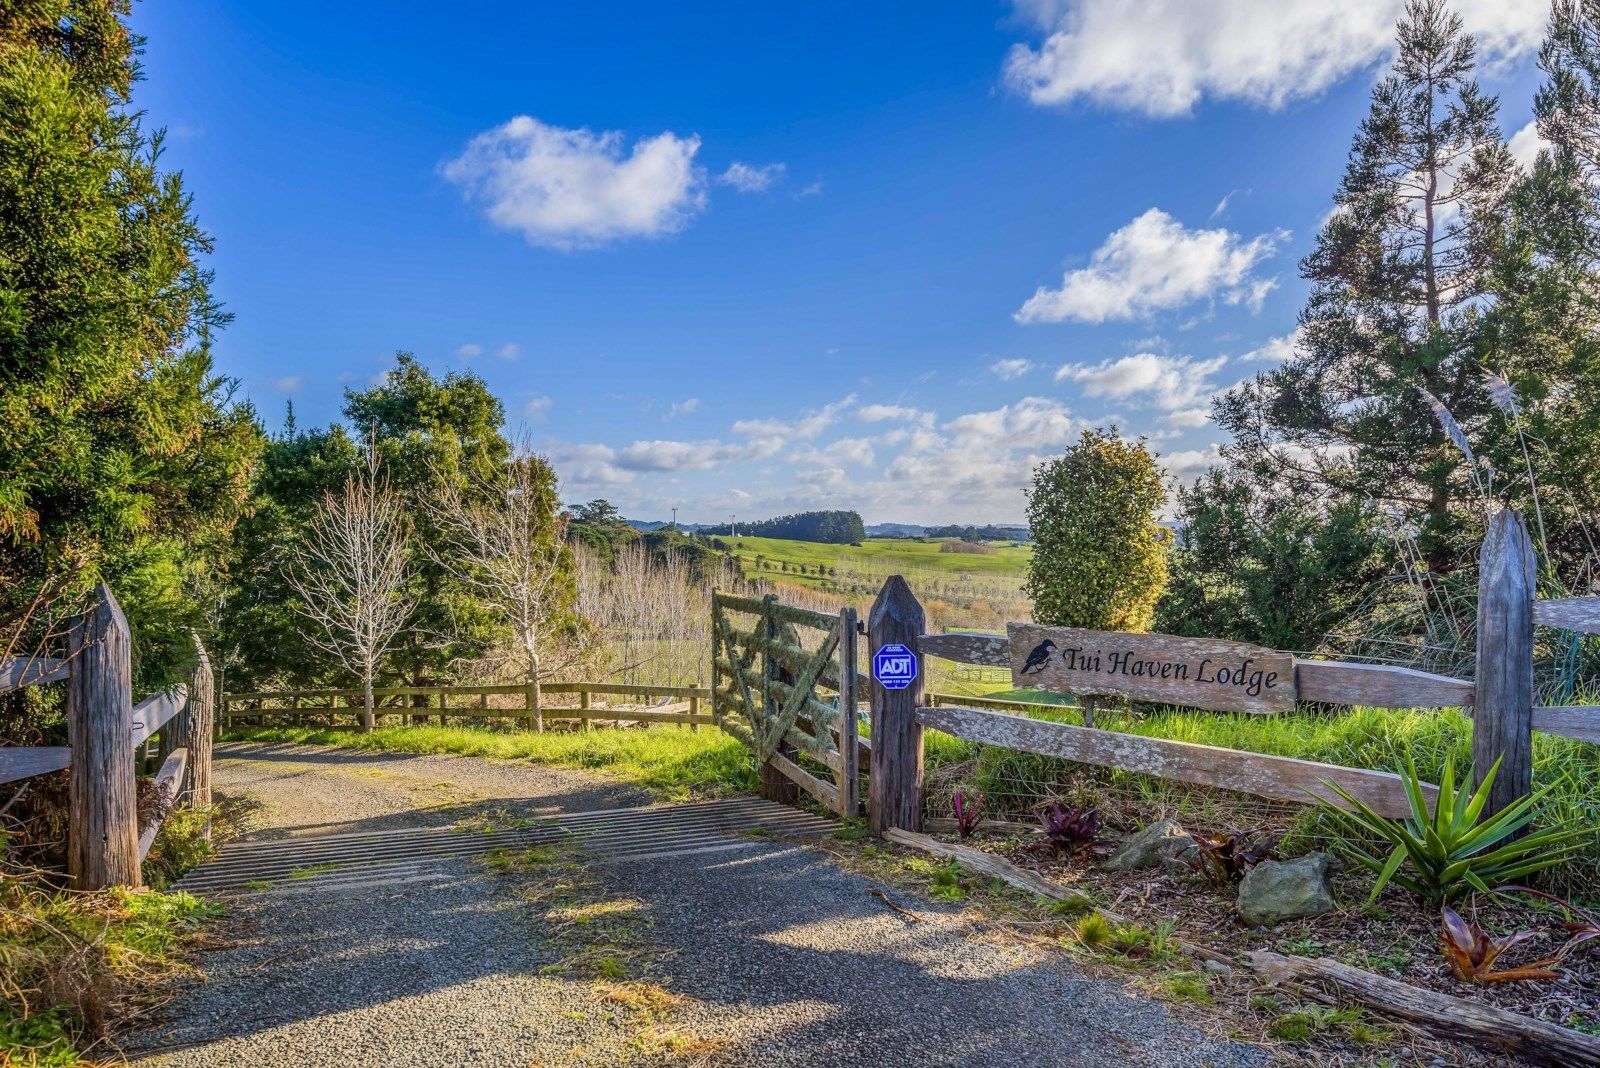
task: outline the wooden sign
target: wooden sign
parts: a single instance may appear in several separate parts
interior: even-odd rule
[[[1295,703],[1295,669],[1293,656],[1254,645],[1209,638],[1190,638],[1159,634],[1114,632],[1012,623],[1008,630],[1014,685],[1059,693],[1086,695],[1107,694],[1214,710],[1273,713],[1293,710]]]

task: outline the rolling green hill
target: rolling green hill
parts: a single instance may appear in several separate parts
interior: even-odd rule
[[[819,566],[840,572],[840,578],[847,572],[869,575],[934,571],[948,575],[960,573],[1021,579],[1032,551],[1030,547],[993,546],[988,554],[941,552],[941,543],[901,539],[869,539],[857,546],[740,536],[719,539],[731,548],[747,577],[784,578],[791,581],[819,584],[827,577],[816,574]]]

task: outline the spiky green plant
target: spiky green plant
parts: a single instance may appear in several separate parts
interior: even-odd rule
[[[1431,814],[1414,764],[1408,754],[1406,768],[1400,771],[1412,814],[1403,820],[1381,815],[1336,784],[1324,783],[1352,809],[1347,812],[1325,799],[1318,801],[1339,821],[1361,833],[1385,840],[1393,847],[1383,860],[1350,843],[1344,849],[1354,861],[1379,874],[1369,900],[1374,900],[1390,881],[1404,888],[1432,907],[1439,907],[1473,890],[1492,895],[1494,887],[1558,864],[1580,848],[1579,840],[1589,832],[1582,828],[1554,826],[1515,837],[1533,822],[1538,803],[1549,790],[1549,786],[1519,799],[1496,814],[1482,818],[1500,763],[1498,759],[1475,790],[1469,788],[1470,770],[1458,786],[1452,759],[1447,759]]]

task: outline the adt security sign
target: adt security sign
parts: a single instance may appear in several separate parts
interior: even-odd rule
[[[874,655],[872,665],[874,678],[887,690],[901,690],[907,688],[917,676],[917,660],[915,654],[904,644],[889,644],[880,648]]]

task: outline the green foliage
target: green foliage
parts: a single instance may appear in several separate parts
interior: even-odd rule
[[[1314,650],[1335,625],[1350,616],[1390,570],[1390,548],[1377,513],[1359,501],[1346,499],[1326,508],[1292,494],[1266,493],[1233,472],[1215,468],[1177,492],[1177,520],[1182,533],[1171,555],[1171,581],[1156,610],[1156,629],[1166,633],[1229,638],[1286,650]]]
[[[361,466],[360,448],[340,426],[303,431],[293,428],[292,421],[285,431],[267,441],[253,488],[250,509],[234,530],[232,580],[222,606],[216,654],[226,688],[239,692],[275,686],[304,687],[349,683],[348,679],[305,639],[306,621],[293,607],[297,596],[286,580],[289,562],[325,495],[337,492]]]
[[[111,581],[135,631],[140,685],[155,686],[175,678],[188,656],[187,630],[204,622],[228,532],[244,500],[259,437],[249,406],[231,402],[231,385],[213,374],[210,352],[212,333],[227,320],[210,295],[211,276],[201,264],[211,242],[196,222],[179,175],[160,168],[161,134],[148,132],[130,101],[136,70],[124,4],[113,0],[44,0],[0,10],[0,224],[0,619],[27,603],[52,577],[71,576],[79,589],[100,578]]]
[[[737,525],[743,535],[833,544],[847,544],[863,542],[866,537],[864,524],[859,514],[853,511],[809,511],[768,520],[742,523]]]
[[[0,875],[0,973],[7,977],[0,995],[0,1062],[60,1066],[79,1065],[78,1050],[97,1043],[130,1018],[153,983],[174,971],[183,943],[221,910],[189,895],[115,889],[95,894],[61,893],[13,876]]]
[[[1383,861],[1355,845],[1347,845],[1345,851],[1360,864],[1379,874],[1369,899],[1374,900],[1391,880],[1427,904],[1438,907],[1472,891],[1491,893],[1495,887],[1560,864],[1580,848],[1590,831],[1583,827],[1549,827],[1514,837],[1533,824],[1537,805],[1549,788],[1525,797],[1487,818],[1483,813],[1501,763],[1497,760],[1475,791],[1469,787],[1470,772],[1458,786],[1452,758],[1446,761],[1433,811],[1429,811],[1416,768],[1409,760],[1401,775],[1412,812],[1405,820],[1382,816],[1334,783],[1325,784],[1354,810],[1346,812],[1326,801],[1319,802],[1333,817],[1361,835],[1379,838],[1393,847]]]
[[[447,539],[427,507],[446,487],[466,497],[493,481],[510,456],[510,445],[503,434],[504,408],[480,377],[470,372],[452,372],[437,380],[411,353],[401,352],[380,383],[364,391],[347,390],[344,414],[355,434],[374,441],[382,467],[394,491],[411,503],[413,519],[412,549],[416,607],[411,624],[389,656],[391,670],[409,683],[448,676],[455,663],[480,656],[504,633],[504,628],[451,570]]]
[[[1224,450],[1269,494],[1291,487],[1328,502],[1386,503],[1415,531],[1422,555],[1435,572],[1447,572],[1465,557],[1476,538],[1479,491],[1476,473],[1437,423],[1428,398],[1435,398],[1459,419],[1476,419],[1491,409],[1479,359],[1492,346],[1480,300],[1493,264],[1498,209],[1517,169],[1499,136],[1496,98],[1481,93],[1473,79],[1474,45],[1443,0],[1410,0],[1398,30],[1398,55],[1391,70],[1372,91],[1371,108],[1355,137],[1335,205],[1301,271],[1313,285],[1290,360],[1226,395],[1217,405],[1218,421],[1236,440]]]
[[[1033,601],[1035,619],[1042,624],[1110,630],[1148,631],[1154,606],[1167,582],[1168,536],[1155,519],[1166,498],[1160,467],[1142,439],[1127,442],[1113,429],[1085,431],[1079,442],[1035,471],[1028,507],[1028,519],[1035,545],[1025,589]]]

